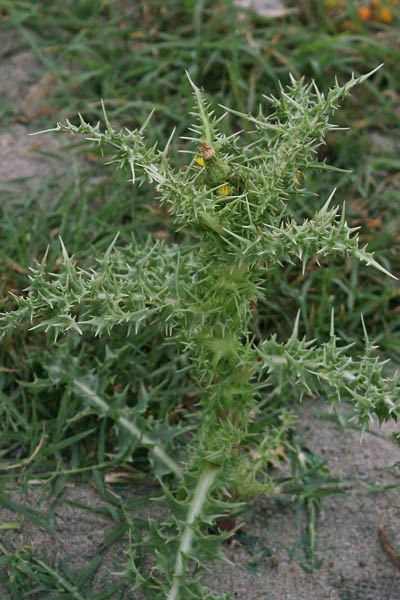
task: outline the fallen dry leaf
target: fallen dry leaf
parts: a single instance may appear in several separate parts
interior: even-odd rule
[[[56,79],[55,75],[49,72],[45,73],[39,81],[31,86],[25,98],[20,105],[21,111],[20,120],[27,121],[44,116],[49,116],[54,115],[57,111],[56,107],[43,102],[52,96]]]

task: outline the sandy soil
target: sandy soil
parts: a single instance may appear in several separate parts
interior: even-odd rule
[[[27,181],[30,189],[36,189],[43,180],[62,172],[63,167],[59,150],[68,143],[59,136],[52,134],[37,136],[29,136],[40,129],[37,119],[48,114],[48,129],[55,125],[56,118],[53,111],[46,103],[46,97],[51,89],[52,77],[30,50],[25,49],[22,42],[14,32],[5,32],[0,35],[0,96],[7,115],[0,130],[0,191],[22,191]]]
[[[231,564],[217,563],[210,565],[210,571],[203,580],[213,592],[233,591],[237,600],[400,600],[400,568],[390,561],[380,542],[379,529],[386,524],[391,548],[400,558],[400,511],[399,488],[373,493],[367,489],[373,486],[400,485],[400,467],[390,468],[400,457],[400,452],[389,439],[390,426],[379,432],[366,433],[361,443],[359,431],[346,429],[325,418],[322,405],[311,403],[301,413],[299,420],[301,434],[306,448],[328,462],[331,474],[349,482],[350,490],[343,494],[330,495],[323,500],[317,528],[317,558],[322,560],[322,566],[312,575],[305,571],[304,538],[306,524],[305,513],[295,502],[283,505],[274,496],[257,498],[243,517],[243,525],[239,534],[224,547]],[[23,491],[16,481],[8,493],[10,498],[52,516],[55,532],[49,533],[5,508],[0,511],[0,522],[19,520],[22,531],[0,531],[0,542],[10,550],[31,546],[35,555],[41,556],[45,553],[65,559],[72,570],[79,573],[99,551],[103,542],[116,526],[111,517],[92,511],[105,505],[96,491],[88,485],[71,485],[60,498],[48,497],[39,486],[27,486]],[[95,591],[106,589],[124,568],[129,540],[123,538],[102,553],[102,561],[92,581]],[[135,512],[135,516],[151,515],[156,518],[160,513],[159,504],[154,503],[145,511]],[[143,600],[143,594],[128,589],[119,599]],[[144,489],[131,487],[124,492],[127,498],[140,497]]]

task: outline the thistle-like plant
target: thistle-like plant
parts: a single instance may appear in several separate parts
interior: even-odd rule
[[[162,463],[170,478],[162,481],[163,497],[170,509],[170,518],[161,524],[150,520],[147,533],[140,532],[134,545],[139,556],[141,546],[152,551],[153,560],[145,572],[132,563],[137,583],[153,598],[215,598],[204,592],[191,567],[222,556],[220,545],[226,535],[214,525],[238,506],[238,502],[269,487],[263,459],[268,460],[268,444],[274,441],[270,431],[251,427],[260,417],[260,399],[267,388],[294,400],[321,393],[331,404],[345,397],[352,402],[362,428],[376,414],[381,421],[400,415],[399,383],[384,376],[383,367],[366,335],[365,352],[356,360],[337,339],[332,318],[330,338],[321,345],[299,337],[298,317],[289,340],[257,339],[251,332],[254,308],[262,294],[262,283],[276,264],[300,262],[304,270],[311,259],[317,263],[331,256],[352,257],[386,273],[370,252],[360,247],[356,229],[348,226],[338,207],[331,207],[333,192],[311,219],[299,223],[292,213],[296,198],[308,195],[301,185],[303,175],[309,170],[330,168],[319,160],[316,152],[327,132],[336,128],[328,120],[352,88],[373,73],[333,87],[325,96],[312,84],[294,80],[279,96],[266,98],[267,108],[252,116],[226,109],[245,123],[246,133],[223,134],[220,123],[226,114],[217,119],[199,88],[190,80],[195,100],[194,120],[188,142],[190,159],[184,168],[172,168],[168,152],[173,135],[164,150],[146,145],[144,129],[115,131],[105,115],[105,127],[90,125],[81,116],[79,125],[59,123],[55,130],[82,135],[101,148],[112,146],[114,164],[129,171],[133,183],[145,180],[153,184],[161,204],[166,205],[183,240],[178,244],[155,241],[118,248],[116,240],[91,268],[79,268],[62,244],[62,268],[59,274],[46,273],[46,260],[33,272],[28,296],[15,298],[18,308],[2,317],[6,328],[26,319],[37,328],[59,332],[90,330],[97,335],[107,334],[115,325],[126,324],[128,335],[155,323],[188,358],[190,375],[200,397],[181,463],[170,455],[146,420],[111,409],[93,385],[71,369],[52,365],[57,377],[72,380],[75,392],[103,414],[108,414],[139,443],[150,449],[149,457]],[[249,452],[257,444],[258,453]]]

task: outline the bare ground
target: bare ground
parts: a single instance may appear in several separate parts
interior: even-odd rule
[[[337,423],[324,418],[323,408],[317,415],[314,403],[307,406],[300,416],[300,429],[307,449],[326,459],[332,473],[349,482],[350,490],[342,494],[330,495],[323,500],[317,527],[317,558],[323,560],[322,565],[313,575],[306,572],[304,536],[307,524],[304,510],[299,509],[297,503],[282,504],[272,496],[256,498],[243,518],[243,525],[239,534],[224,547],[231,564],[217,563],[210,565],[210,571],[203,579],[213,592],[234,591],[234,597],[243,600],[346,600],[400,600],[400,568],[391,562],[396,555],[400,561],[400,467],[391,468],[400,458],[400,451],[389,439],[390,428],[365,434],[361,443],[359,431],[344,429]],[[99,551],[105,539],[116,526],[111,517],[92,511],[105,505],[96,491],[88,485],[73,485],[59,498],[49,497],[36,485],[28,485],[23,491],[16,481],[8,493],[13,500],[39,510],[54,519],[54,533],[50,533],[6,509],[0,510],[0,523],[18,520],[22,526],[21,531],[0,531],[0,541],[10,551],[29,546],[37,556],[47,555],[63,557],[74,572],[79,573]],[[99,592],[109,585],[123,569],[127,559],[128,540],[124,538],[105,551],[93,581],[94,588]],[[157,518],[161,508],[155,503],[134,516],[150,515]],[[142,600],[140,592],[127,589],[119,598]],[[132,487],[123,492],[126,497],[140,496],[144,489]],[[387,524],[387,547],[382,546],[379,530]],[[389,485],[397,486],[392,489],[382,489]],[[376,485],[377,492],[370,491]]]

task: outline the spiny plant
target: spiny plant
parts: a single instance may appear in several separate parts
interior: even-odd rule
[[[327,133],[335,128],[329,118],[352,88],[374,72],[333,86],[324,96],[315,85],[293,79],[278,97],[266,97],[267,110],[261,106],[256,116],[225,109],[245,122],[246,132],[224,133],[220,125],[226,113],[217,118],[201,90],[189,79],[195,97],[194,123],[188,137],[190,159],[185,167],[173,168],[169,154],[173,134],[164,149],[146,145],[144,130],[149,120],[139,129],[115,131],[104,112],[105,128],[80,120],[79,125],[59,123],[54,130],[82,135],[102,149],[110,145],[114,152],[111,162],[129,170],[132,181],[153,183],[160,203],[172,213],[176,230],[182,233],[179,244],[149,239],[143,246],[134,241],[117,249],[117,236],[106,252],[90,267],[79,266],[62,244],[62,267],[59,273],[46,273],[46,259],[33,271],[28,295],[15,298],[17,309],[2,316],[4,328],[12,328],[22,321],[31,321],[33,330],[40,328],[58,335],[69,330],[106,335],[116,326],[125,325],[128,336],[156,324],[188,360],[190,376],[198,392],[199,402],[184,435],[180,435],[182,460],[170,455],[141,409],[125,411],[104,401],[92,381],[71,364],[53,362],[51,369],[56,380],[72,382],[75,392],[103,415],[109,415],[141,445],[149,449],[149,460],[162,462],[166,475],[160,481],[171,514],[162,524],[149,519],[147,532],[138,529],[130,557],[130,573],[149,598],[185,599],[218,598],[202,588],[197,571],[209,559],[222,558],[221,543],[231,532],[222,531],[221,518],[234,514],[243,500],[271,488],[266,466],[277,440],[291,424],[289,418],[278,428],[259,426],[267,390],[283,398],[301,399],[305,395],[323,395],[332,404],[348,398],[363,429],[375,414],[381,422],[400,415],[399,382],[384,375],[384,367],[367,335],[363,354],[356,359],[335,335],[333,314],[329,339],[320,345],[299,335],[299,317],[288,340],[258,339],[252,331],[256,304],[262,294],[262,283],[274,266],[301,262],[304,272],[310,259],[318,263],[332,256],[357,259],[390,275],[365,247],[360,247],[356,229],[349,226],[337,207],[331,207],[333,192],[311,219],[298,223],[292,208],[300,197],[308,197],[301,180],[308,171],[331,168],[318,160],[317,151]],[[142,552],[147,556],[152,556],[143,567],[139,565]]]

